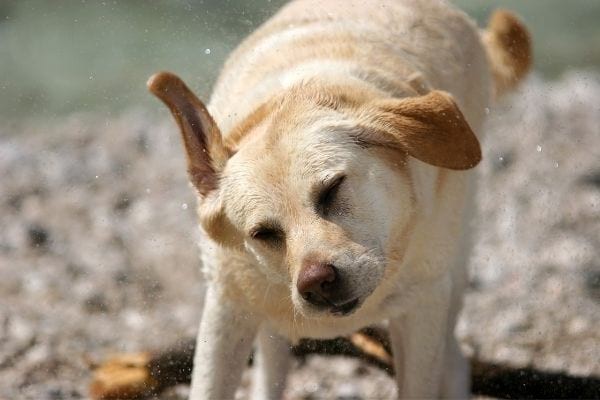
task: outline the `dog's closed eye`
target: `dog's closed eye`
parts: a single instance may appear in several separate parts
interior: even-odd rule
[[[270,244],[277,244],[283,239],[284,235],[282,229],[272,225],[273,224],[267,225],[260,225],[254,228],[250,232],[250,237],[256,240]]]
[[[319,194],[317,198],[317,204],[316,202],[317,209],[322,215],[327,216],[330,212],[334,204],[341,185],[345,179],[345,175],[340,175],[331,180]]]

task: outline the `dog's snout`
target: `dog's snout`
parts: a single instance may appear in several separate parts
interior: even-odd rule
[[[297,284],[297,289],[303,299],[314,305],[324,306],[329,304],[329,299],[336,285],[337,275],[336,269],[333,265],[325,263],[310,263],[302,268],[298,277]]]

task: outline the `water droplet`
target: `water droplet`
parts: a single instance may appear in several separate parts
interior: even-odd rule
[[[181,206],[181,207],[183,210],[187,210],[188,206],[187,203],[183,203]]]
[[[94,78],[93,74],[92,76],[91,74],[88,79],[91,80],[95,79]]]
[[[498,157],[498,160],[501,162],[505,161],[504,160],[504,158],[505,157],[502,156]]]
[[[543,151],[542,150],[542,146],[541,145],[537,145],[536,147],[536,151],[539,152]]]
[[[557,162],[555,162],[554,165],[555,168],[558,168],[559,167],[559,163]]]
[[[95,179],[98,179],[100,177],[97,175],[95,175]]]
[[[490,108],[486,107],[485,108],[485,114],[489,114],[490,112]]]
[[[204,51],[205,54],[207,55],[211,54],[211,50],[210,48],[206,48]]]

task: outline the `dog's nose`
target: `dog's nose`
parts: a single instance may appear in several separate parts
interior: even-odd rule
[[[297,289],[302,298],[313,305],[320,306],[330,305],[330,298],[336,284],[337,274],[336,269],[333,265],[324,263],[310,263],[302,268],[299,274],[297,282]]]

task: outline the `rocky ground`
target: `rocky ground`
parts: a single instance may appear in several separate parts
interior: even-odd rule
[[[86,397],[90,363],[103,359],[108,353],[161,347],[194,334],[200,316],[203,288],[198,266],[193,191],[187,186],[178,134],[170,117],[157,103],[156,112],[128,111],[110,121],[97,115],[77,114],[48,124],[0,125],[0,398],[62,399]],[[466,351],[487,360],[586,375],[600,375],[600,76],[587,73],[569,73],[556,82],[544,82],[534,77],[516,94],[491,110],[481,174],[477,246],[471,262],[471,282],[458,332]],[[388,376],[355,360],[314,357],[295,367],[288,383],[286,399],[336,398],[341,399],[390,398],[395,390]],[[179,399],[187,392],[183,385],[161,395],[165,399]]]

